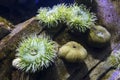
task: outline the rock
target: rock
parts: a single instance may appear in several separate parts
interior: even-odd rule
[[[74,35],[69,34],[67,31],[63,31],[65,32],[60,33],[60,35],[55,38],[56,42],[58,42],[61,46],[70,41],[75,41],[82,44],[85,48],[87,50],[88,54],[87,59],[86,57],[85,61],[82,62],[84,63],[78,63],[74,64],[70,63],[66,63],[65,60],[63,60],[64,64],[65,66],[66,64],[66,68],[68,72],[66,72],[66,75],[69,71],[70,78],[69,76],[68,80],[90,80],[90,79],[93,75],[92,76],[90,75],[95,73],[92,73],[94,69],[96,69],[95,72],[98,68],[96,70],[97,65],[98,67],[101,61],[102,60],[106,59],[107,56],[109,56],[109,53],[111,49],[110,48],[110,47],[102,49],[98,50],[100,49],[92,49],[92,48],[87,46],[87,45],[82,41],[86,39],[81,39],[84,37],[79,36],[79,38]],[[98,75],[99,77],[99,74]]]
[[[107,29],[99,25],[95,25],[97,26],[92,27],[90,30],[88,37],[88,44],[92,46],[93,47],[101,48],[107,46],[108,46],[108,45],[110,41],[111,35],[107,30]]]
[[[115,70],[110,70],[109,72],[105,74],[105,76],[101,79],[104,80],[108,80],[111,75],[114,71]]]
[[[58,58],[55,62],[56,67],[59,77],[60,80],[67,80],[70,76],[70,74],[67,70],[66,66],[65,66],[63,61],[62,60]]]
[[[111,2],[112,2],[118,15],[120,15],[120,8],[119,10],[120,4],[119,6],[120,2],[120,1],[116,0],[112,0]]]
[[[80,44],[74,41],[70,41],[65,44],[60,48],[58,53],[59,57],[63,58],[68,61],[71,62],[79,62],[84,60],[87,56],[87,52],[85,48]]]
[[[113,39],[112,37],[111,43],[112,42],[111,46],[114,47],[116,46],[117,42],[119,42],[120,36],[120,23],[119,25],[120,21],[120,13],[119,15],[120,11],[118,7],[120,4],[118,0],[113,0],[115,1],[111,0],[94,0],[94,4],[95,4],[97,5],[93,7],[96,7],[96,13],[98,17],[99,23],[99,24],[103,25],[109,30],[112,35]]]
[[[91,72],[91,74],[90,74],[90,80],[105,80],[103,78],[105,78],[105,76],[106,76],[106,78],[107,78],[108,74],[107,73],[109,73],[110,70],[111,70],[109,66],[107,69],[104,65],[106,64],[106,61],[104,61],[102,62]],[[106,76],[107,75],[107,76]],[[107,80],[107,79],[106,79]]]
[[[8,34],[9,34],[14,27],[12,24],[13,23],[11,23],[5,19],[1,17],[0,18],[0,40]]]
[[[98,19],[101,23],[101,24],[105,25],[109,30],[112,26],[112,29],[114,27],[115,29],[115,27],[111,25],[116,25],[116,28],[120,26],[119,24],[117,24],[120,20],[120,18],[116,11],[117,9],[116,10],[117,6],[115,9],[114,3],[110,0],[95,0],[96,4],[97,2],[96,7],[97,7],[96,10],[97,8],[96,12],[97,10]],[[116,2],[118,1],[116,0],[115,0]],[[115,4],[118,5],[120,4]]]
[[[0,40],[8,34],[11,32],[3,27],[5,26],[0,25]]]
[[[21,24],[17,25],[15,29],[7,36],[3,39],[1,40],[0,45],[0,71],[1,71],[0,75],[0,79],[7,80],[5,79],[20,80],[40,80],[38,79],[47,80],[94,80],[98,79],[102,75],[104,78],[105,74],[103,74],[106,70],[107,69],[103,69],[103,65],[105,62],[105,58],[106,60],[110,53],[116,47],[120,41],[119,33],[120,31],[119,24],[115,23],[116,19],[119,20],[119,18],[113,17],[112,22],[107,22],[106,20],[104,15],[108,14],[108,13],[104,13],[103,9],[104,10],[110,9],[108,11],[114,8],[110,8],[110,4],[109,6],[108,3],[106,8],[104,4],[103,5],[101,1],[105,2],[108,1],[107,3],[111,1],[109,0],[91,0],[97,3],[96,6],[98,6],[93,8],[96,10],[100,9],[99,10],[97,13],[101,12],[101,16],[104,16],[102,17],[98,16],[100,20],[99,19],[99,23],[100,23],[106,27],[112,34],[111,38],[112,38],[111,42],[112,46],[112,50],[111,49],[111,46],[107,47],[108,48],[100,49],[92,48],[86,45],[87,44],[83,42],[86,40],[81,39],[82,37],[80,36],[78,37],[71,35],[66,31],[62,31],[53,39],[60,45],[62,45],[68,42],[69,41],[75,41],[82,44],[87,50],[88,54],[88,56],[85,61],[86,62],[80,63],[73,63],[75,64],[68,63],[61,59],[57,59],[54,65],[49,68],[44,70],[44,71],[34,74],[27,74],[17,70],[12,67],[11,64],[14,57],[16,47],[19,41],[21,41],[22,37],[36,32],[37,33],[41,34],[42,33],[38,33],[42,30],[39,25],[37,21],[33,18]],[[117,15],[115,14],[117,13],[112,10],[113,12],[109,12],[110,15],[111,14],[114,12],[114,16]],[[118,9],[117,14],[119,11]],[[117,10],[116,8],[115,11]],[[113,27],[113,32],[112,30]],[[80,1],[82,0],[78,0]],[[109,19],[108,17],[107,19]],[[114,22],[114,26],[113,24]],[[115,2],[114,3],[115,5]],[[102,20],[104,21],[101,21]]]

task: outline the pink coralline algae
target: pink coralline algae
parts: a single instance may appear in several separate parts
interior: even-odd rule
[[[111,75],[109,79],[107,80],[120,80],[120,71],[119,70],[115,70]]]
[[[116,12],[114,6],[110,0],[97,0],[98,6],[99,6],[98,9],[98,15],[106,21],[103,23],[110,23],[115,22],[117,15],[118,14],[114,12]],[[102,17],[101,15],[102,13]]]

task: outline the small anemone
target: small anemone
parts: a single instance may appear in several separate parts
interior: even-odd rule
[[[59,4],[54,6],[53,5],[53,10],[56,10],[57,17],[59,21],[65,23],[67,18],[71,17],[70,16],[70,12],[69,7],[65,4]]]
[[[29,36],[31,37],[27,37],[27,39],[25,39],[22,41],[17,49],[16,59],[13,60],[12,65],[18,69],[22,70],[26,72],[30,72],[34,73],[35,72],[43,69],[44,68],[50,67],[49,66],[51,63],[52,65],[52,61],[53,63],[56,56],[56,50],[55,43],[53,41],[46,39],[48,38],[43,38],[35,36]]]
[[[54,10],[49,8],[40,8],[38,11],[38,15],[36,17],[39,21],[40,25],[41,23],[43,27],[52,28],[52,27],[56,27],[58,24],[58,19],[55,8]]]

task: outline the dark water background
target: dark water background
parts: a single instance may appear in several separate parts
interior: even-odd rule
[[[17,24],[26,20],[36,15],[37,14],[37,10],[41,7],[52,7],[52,6],[57,4],[62,3],[70,4],[74,2],[74,0],[0,0],[0,16],[1,16],[7,19],[13,23],[13,24]]]

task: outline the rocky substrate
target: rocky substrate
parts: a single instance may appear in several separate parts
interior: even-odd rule
[[[59,46],[61,46],[69,41],[75,41],[82,44],[87,50],[88,54],[88,56],[85,61],[76,63],[70,63],[66,61],[59,58],[56,59],[54,64],[49,67],[50,68],[44,69],[45,70],[33,74],[29,73],[25,73],[19,70],[15,69],[12,65],[12,61],[15,57],[16,51],[18,44],[23,38],[32,34],[45,35],[49,35],[46,30],[42,29],[38,22],[34,17],[26,21],[15,26],[14,27],[16,28],[8,28],[4,27],[4,24],[0,22],[0,30],[2,29],[3,30],[1,31],[6,30],[6,35],[2,36],[0,42],[0,80],[108,80],[108,78],[114,70],[114,68],[110,67],[106,68],[104,65],[106,64],[106,61],[112,51],[120,48],[120,23],[119,25],[120,17],[119,10],[117,10],[118,6],[117,6],[119,3],[116,4],[113,0],[111,3],[111,0],[93,0],[95,3],[97,7],[98,16],[99,20],[98,22],[103,25],[109,30],[112,35],[110,45],[107,46],[103,48],[97,49],[99,48],[92,48],[92,47],[87,45],[86,42],[86,40],[82,37],[84,36],[80,36],[72,34],[65,29],[65,28],[58,31],[58,32],[51,36],[51,38],[59,44]],[[109,20],[105,20],[110,18],[104,18],[107,17],[103,15],[109,15],[109,14],[114,16],[110,16],[111,19],[113,19],[110,23]],[[106,1],[108,6],[106,7],[102,4],[100,3],[104,3],[101,1]],[[116,6],[115,10],[113,7],[110,8],[108,7],[112,5],[112,6],[117,5]],[[113,11],[113,13],[109,12],[106,13],[102,10],[108,11]],[[2,35],[0,31],[0,36]],[[114,9],[116,13],[114,13]]]
[[[38,79],[47,80],[100,80],[107,77],[104,76],[109,76],[111,72],[112,68],[110,68],[106,69],[104,66],[105,63],[107,58],[110,54],[112,50],[117,49],[119,49],[116,47],[120,47],[119,42],[117,46],[113,47],[110,46],[110,45],[102,49],[93,48],[87,45],[85,40],[80,35],[79,37],[74,35],[70,33],[65,29],[60,30],[59,32],[54,34],[51,38],[55,41],[61,46],[69,41],[75,41],[82,44],[87,50],[89,55],[88,55],[87,59],[83,62],[74,63],[70,63],[66,61],[59,58],[56,59],[54,64],[47,69],[43,69],[45,70],[32,74],[28,73],[25,73],[12,67],[12,60],[14,59],[16,51],[18,44],[23,38],[24,37],[35,33],[39,35],[43,35],[45,34],[49,35],[46,31],[42,29],[37,20],[34,19],[36,18],[32,18],[22,23],[15,26],[15,27],[10,34],[9,34],[0,41],[0,71],[1,71],[0,75],[0,79],[3,80],[40,80]],[[111,44],[113,44],[112,41]]]

